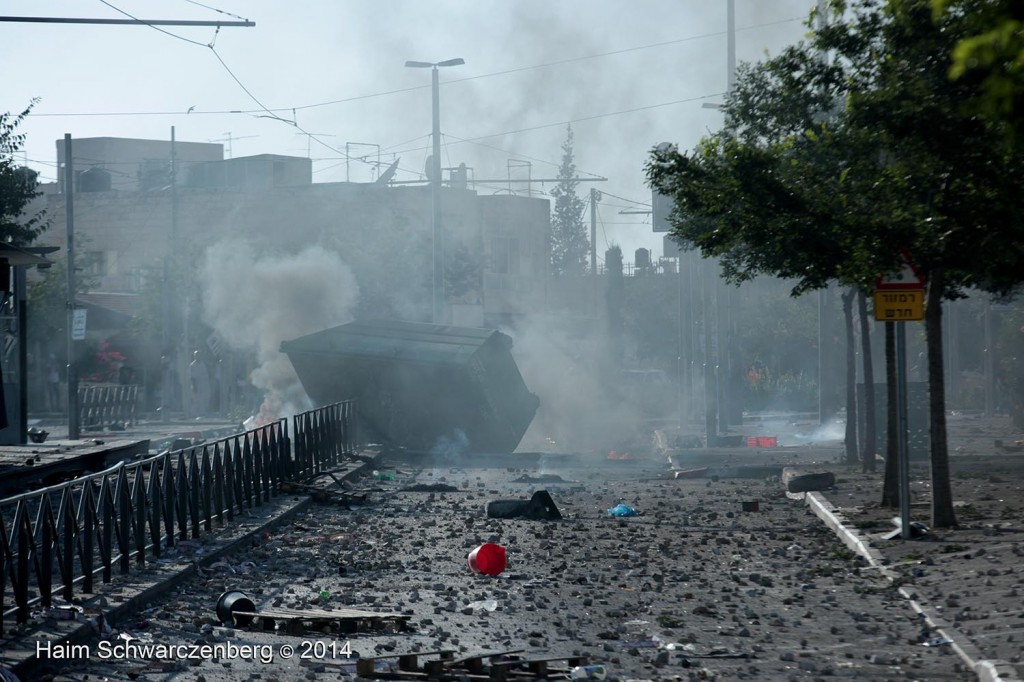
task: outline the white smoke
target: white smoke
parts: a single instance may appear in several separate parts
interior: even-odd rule
[[[207,249],[200,275],[204,293],[203,306],[204,321],[216,330],[233,350],[256,353],[259,365],[250,376],[252,384],[267,394],[260,416],[271,419],[290,415],[313,407],[287,357],[279,351],[281,342],[350,321],[359,293],[355,277],[339,256],[318,246],[308,247],[296,254],[284,255],[276,253],[260,254],[246,241],[224,240]]]
[[[635,406],[622,401],[615,389],[619,378],[618,365],[609,358],[608,342],[604,334],[587,334],[585,339],[571,335],[552,319],[545,322],[521,323],[514,329],[505,330],[514,340],[512,352],[528,389],[540,398],[540,408],[518,448],[523,451],[607,453],[612,450],[632,449],[637,441],[640,415]]]

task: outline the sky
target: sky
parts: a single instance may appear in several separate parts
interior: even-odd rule
[[[20,131],[27,135],[23,156],[45,182],[56,178],[56,141],[69,132],[74,139],[100,136],[169,139],[172,125],[179,141],[223,143],[226,157],[268,153],[312,157],[314,182],[373,181],[380,162],[400,161],[396,180],[421,180],[430,145],[431,95],[429,69],[405,68],[406,60],[433,62],[462,57],[466,64],[439,70],[443,167],[466,163],[477,180],[556,177],[569,122],[574,132],[574,153],[579,176],[608,178],[579,184],[581,196],[594,186],[604,194],[598,212],[598,255],[611,244],[621,245],[629,262],[640,246],[662,255],[662,237],[651,230],[649,215],[624,212],[650,209],[643,167],[651,147],[668,140],[687,150],[721,125],[721,113],[706,105],[721,102],[727,80],[727,0],[434,0],[430,2],[370,0],[184,0],[7,0],[0,5],[2,16],[217,21],[254,20],[256,27],[176,27],[0,22],[0,59],[6,65],[0,111],[20,112],[33,97],[41,99]],[[735,0],[737,62],[756,61],[804,38],[813,0]],[[479,193],[525,192],[523,184],[490,181],[476,186]],[[553,184],[533,183],[533,194],[546,197]]]

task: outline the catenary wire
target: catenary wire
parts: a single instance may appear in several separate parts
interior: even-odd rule
[[[503,75],[608,56],[722,35],[727,32],[720,31],[612,51],[505,70],[457,79],[442,81],[442,85]],[[417,90],[428,89],[431,85],[419,85],[310,104],[271,109],[270,112],[288,112],[380,97]],[[32,113],[38,117],[115,116],[155,116],[180,115],[182,111],[138,111],[134,112],[72,112]],[[792,17],[774,22],[766,22],[736,29],[737,33],[803,20],[800,18]],[[254,110],[233,109],[229,110],[193,111],[190,115],[222,115],[255,113]],[[151,26],[173,37],[198,45],[207,45],[183,37],[157,27]],[[99,1],[134,19],[131,15],[115,7],[104,0]]]

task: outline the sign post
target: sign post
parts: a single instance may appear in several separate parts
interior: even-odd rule
[[[924,320],[924,279],[905,253],[903,266],[899,272],[877,279],[874,297],[876,320],[895,325],[896,387],[897,468],[898,472],[901,539],[911,539],[910,514],[909,457],[908,441],[906,341],[905,322]]]

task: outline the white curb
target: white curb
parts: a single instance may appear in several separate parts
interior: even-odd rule
[[[914,599],[913,593],[901,586],[898,591],[910,604],[914,611],[922,615],[929,626],[935,630],[937,636],[952,640],[951,648],[978,677],[980,682],[1023,682],[1012,665],[1006,661],[995,659],[983,659],[981,651],[966,636],[952,628],[941,617],[927,609]],[[886,566],[882,556],[858,530],[845,524],[843,515],[819,492],[803,493],[805,501],[819,518],[832,529],[847,547],[861,556],[874,568],[891,581],[895,581],[900,576]]]

